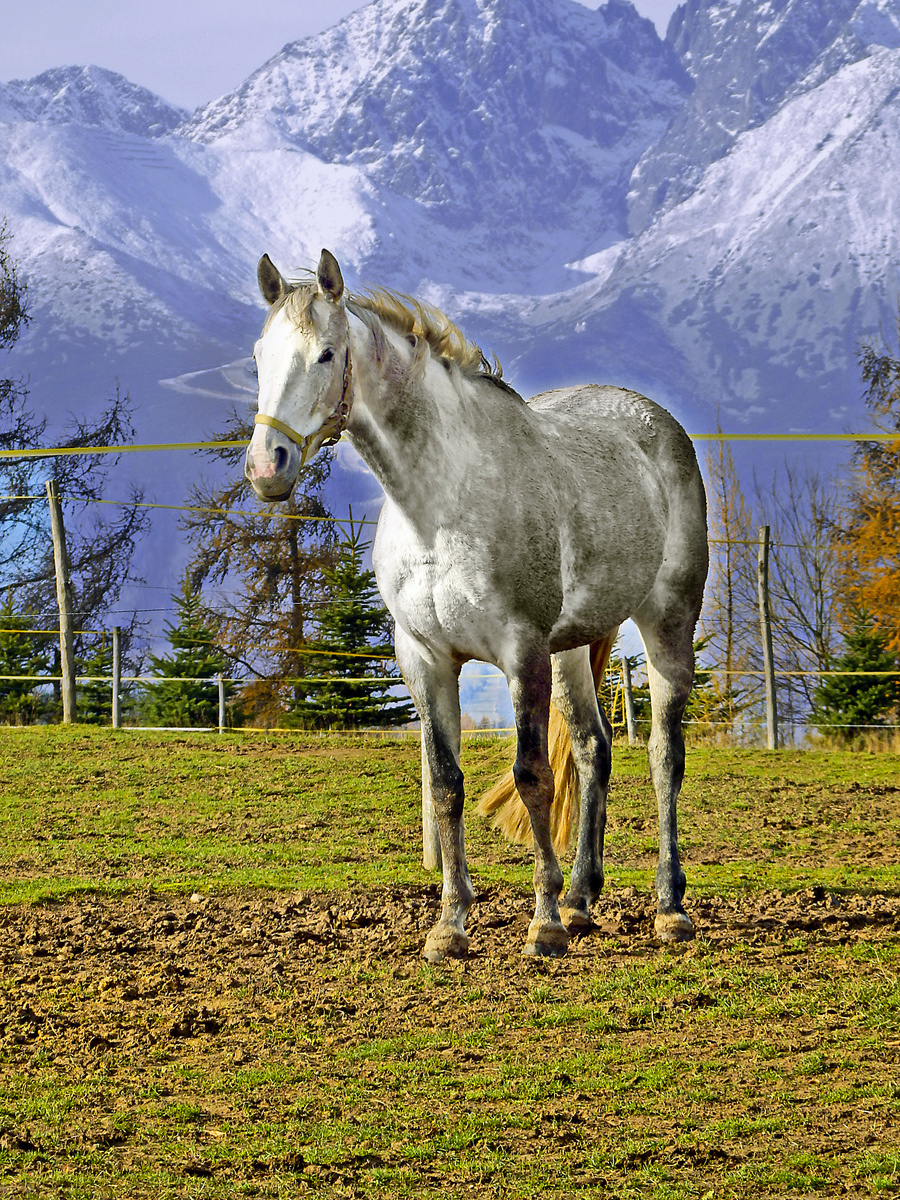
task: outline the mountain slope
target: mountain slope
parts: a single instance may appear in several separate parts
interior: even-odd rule
[[[524,233],[549,270],[551,236],[558,262],[587,253],[624,232],[623,198],[628,175],[643,150],[660,135],[683,100],[689,82],[675,55],[629,4],[614,0],[595,12],[567,0],[376,0],[322,35],[287,46],[233,94],[205,108],[182,126],[179,133],[208,145],[227,137],[235,144],[259,137],[263,127],[282,143],[313,152],[326,161],[360,166],[377,186],[414,201],[444,227],[479,237],[481,246],[518,246]]]
[[[674,13],[667,38],[695,83],[693,92],[660,141],[646,152],[636,169],[628,199],[630,231],[642,232],[660,212],[669,210],[691,194],[708,166],[726,155],[742,132],[760,126],[794,96],[813,90],[845,66],[868,57],[871,47],[900,48],[900,0],[689,0]]]

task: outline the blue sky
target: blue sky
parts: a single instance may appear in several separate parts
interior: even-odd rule
[[[0,39],[0,79],[29,78],[53,66],[92,64],[111,69],[148,88],[175,104],[193,108],[232,90],[285,44],[326,28],[363,4],[364,0],[269,0],[254,5],[246,0],[104,0],[33,0],[27,4],[5,4]],[[677,0],[635,0],[635,7],[663,32]]]

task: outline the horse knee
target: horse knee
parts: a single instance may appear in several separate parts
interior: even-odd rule
[[[549,805],[552,801],[554,790],[553,774],[549,762],[532,759],[528,760],[517,758],[513,767],[513,777],[523,803],[530,809],[535,806]]]

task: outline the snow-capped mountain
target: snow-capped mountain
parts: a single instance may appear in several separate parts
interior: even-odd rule
[[[689,80],[674,53],[629,3],[614,0],[595,12],[569,0],[408,0],[404,3],[374,2],[321,36],[287,46],[234,93],[204,108],[178,131],[209,146],[223,138],[244,144],[264,129],[283,145],[310,151],[327,162],[360,166],[374,183],[412,201],[447,228],[475,235],[481,249],[506,243],[505,230],[514,231],[514,242],[541,240],[533,286],[546,286],[550,244],[558,264],[624,234],[623,193],[636,159],[661,134],[684,100]]]
[[[690,0],[673,14],[667,38],[694,82],[693,94],[674,119],[663,138],[645,153],[634,174],[628,199],[630,227],[634,233],[646,228],[657,214],[675,206],[694,192],[706,168],[729,152],[742,132],[762,125],[794,97],[812,92],[848,65],[868,58],[872,47],[900,48],[900,6],[893,0]]]
[[[373,0],[330,30],[283,48],[233,93],[189,116],[108,71],[70,67],[0,86],[0,203],[34,316],[8,365],[29,374],[33,401],[52,415],[91,407],[120,380],[138,405],[139,437],[149,441],[195,440],[220,428],[231,396],[251,396],[240,368],[261,323],[254,264],[266,250],[288,275],[315,262],[323,244],[340,257],[351,285],[383,283],[439,302],[504,362],[507,377],[524,392],[584,378],[631,384],[670,405],[695,432],[710,428],[717,408],[740,428],[841,431],[859,408],[855,355],[859,340],[892,328],[900,293],[897,196],[900,144],[900,0],[690,0],[676,12],[665,43],[626,0],[611,0],[594,12],[570,0]],[[191,463],[133,455],[126,469],[148,471],[159,500],[179,501]]]

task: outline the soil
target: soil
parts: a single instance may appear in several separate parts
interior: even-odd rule
[[[461,1028],[472,1016],[462,994],[443,1010],[405,994],[396,1004],[384,1004],[384,992],[366,992],[357,981],[367,968],[409,979],[426,969],[420,950],[439,909],[439,887],[386,888],[369,895],[239,893],[184,896],[153,893],[99,896],[0,910],[0,1080],[6,1086],[37,1068],[57,1071],[72,1081],[92,1079],[111,1061],[132,1063],[132,1077],[157,1078],[161,1061],[225,1072],[273,1059],[273,1030],[310,1020],[316,1014],[338,1022],[346,1045],[408,1035],[411,1026]],[[499,1022],[514,1026],[537,978],[566,979],[572,990],[618,962],[651,961],[663,953],[652,934],[653,899],[630,887],[605,894],[594,908],[595,931],[572,939],[567,958],[533,965],[520,955],[534,898],[506,886],[480,894],[470,916],[471,955],[465,963],[445,969],[465,974]],[[815,887],[799,893],[757,892],[695,899],[688,905],[706,954],[741,946],[784,948],[801,938],[824,944],[897,941],[900,931],[900,897],[891,895],[840,895]],[[276,1166],[336,1194],[353,1194],[351,1178],[358,1169],[317,1166],[298,1152],[293,1164],[285,1157]],[[0,1128],[0,1149],[28,1152],[48,1170],[50,1136],[37,1122]],[[115,1146],[122,1130],[108,1115],[73,1112],[71,1137],[94,1149]],[[193,1150],[177,1165],[183,1179],[213,1171]],[[246,1163],[242,1180],[276,1170],[271,1159],[252,1169]],[[58,1190],[5,1190],[0,1182],[0,1195],[63,1195]],[[308,1054],[322,1053],[322,1070],[328,1070],[327,1047],[308,1046]],[[848,1136],[864,1138],[849,1115]],[[486,1185],[466,1195],[495,1195]],[[547,1040],[548,1062],[560,1046]]]

